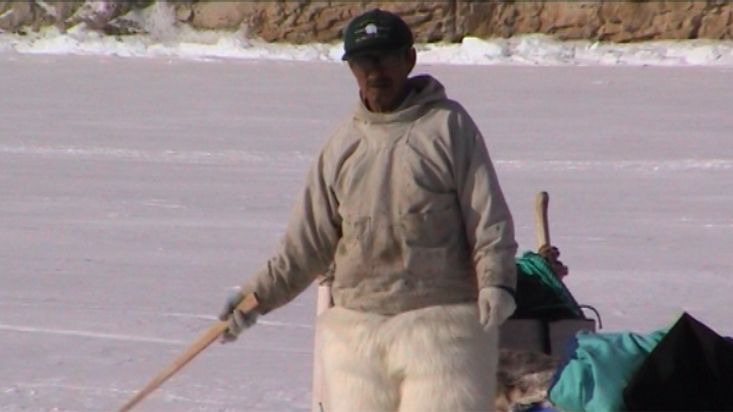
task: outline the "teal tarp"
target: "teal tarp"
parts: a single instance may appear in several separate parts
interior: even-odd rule
[[[626,410],[622,397],[622,393],[633,374],[665,335],[668,329],[664,329],[645,335],[630,333],[593,333],[582,331],[575,336],[577,346],[563,367],[559,368],[554,381],[548,392],[550,401],[560,409],[566,412],[580,412],[584,411],[601,412],[614,412]]]
[[[580,319],[584,318],[582,311],[571,294],[562,282],[557,278],[544,258],[539,254],[532,252],[525,252],[522,256],[516,259],[516,264],[518,277],[517,282],[517,310],[512,317],[516,319],[539,319],[551,321],[561,319]]]

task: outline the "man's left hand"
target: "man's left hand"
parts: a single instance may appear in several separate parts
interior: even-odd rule
[[[500,326],[512,315],[516,308],[515,300],[511,293],[503,288],[495,287],[485,287],[480,290],[478,299],[479,313],[479,320],[485,330]]]

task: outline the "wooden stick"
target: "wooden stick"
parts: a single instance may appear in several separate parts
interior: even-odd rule
[[[548,218],[549,194],[544,191],[537,193],[535,207],[535,218],[537,242],[537,247],[538,251],[543,245],[551,245]]]
[[[119,412],[125,412],[129,411],[151,393],[187,364],[197,355],[205,349],[219,337],[228,328],[228,322],[224,321],[218,321],[201,335],[181,354],[167,367],[157,375],[135,396],[119,409]],[[253,294],[248,294],[237,307],[237,309],[246,313],[251,311],[257,307],[258,303],[256,296]]]

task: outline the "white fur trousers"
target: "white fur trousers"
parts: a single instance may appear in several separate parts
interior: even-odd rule
[[[429,307],[407,312],[391,317],[349,310],[339,307],[330,308],[319,317],[317,328],[321,345],[321,364],[324,380],[324,411],[329,412],[444,412],[485,411],[493,409],[496,380],[498,331],[484,332],[478,321],[476,304],[461,304]]]

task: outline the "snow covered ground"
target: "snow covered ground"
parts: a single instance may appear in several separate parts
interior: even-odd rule
[[[0,57],[0,262],[0,411],[108,411],[118,407],[212,322],[227,290],[263,264],[275,247],[310,160],[335,124],[350,112],[356,97],[354,83],[344,65],[315,57],[274,61],[260,58],[195,60],[176,57],[124,58],[67,48],[62,55],[34,54],[4,40]],[[669,324],[685,309],[721,334],[733,335],[730,295],[733,290],[733,135],[731,65],[658,67],[589,65],[575,60],[558,66],[546,58],[536,67],[514,63],[497,65],[420,65],[416,71],[435,74],[474,117],[484,133],[517,224],[520,250],[534,248],[533,202],[536,191],[549,190],[552,237],[571,273],[566,281],[578,300],[600,309],[607,331],[631,330],[643,333]],[[234,345],[212,347],[140,405],[140,411],[308,410],[310,403],[314,294],[312,288],[290,305],[267,316]],[[551,50],[539,44],[534,53]]]

